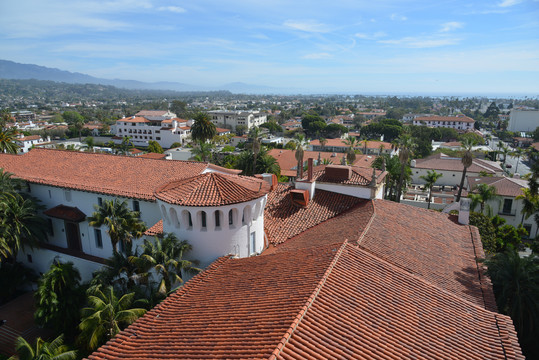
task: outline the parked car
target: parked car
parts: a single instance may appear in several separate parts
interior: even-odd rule
[[[510,164],[506,164],[506,168],[512,168],[512,165]]]

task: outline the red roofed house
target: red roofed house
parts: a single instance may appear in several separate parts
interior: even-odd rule
[[[437,127],[441,127],[452,128],[458,130],[464,131],[469,130],[473,130],[474,126],[475,120],[469,117],[462,115],[458,115],[456,116],[430,116],[418,117],[413,119],[413,125],[422,126]]]
[[[503,176],[499,177],[485,177],[467,176],[466,179],[465,189],[470,193],[474,192],[475,188],[480,184],[486,184],[496,188],[497,197],[488,201],[487,204],[492,211],[492,215],[498,215],[506,220],[506,224],[518,227],[521,223],[528,232],[529,237],[534,238],[537,233],[537,225],[534,219],[535,213],[526,219],[523,215],[524,200],[515,198],[524,194],[523,189],[529,189],[528,182],[529,181],[515,177],[511,178]],[[474,210],[479,211],[479,209]]]
[[[124,137],[130,137],[132,143],[136,146],[148,146],[149,141],[156,141],[164,148],[169,148],[175,143],[185,143],[190,135],[190,127],[193,121],[176,118],[175,114],[168,111],[150,111],[147,110],[139,112],[134,116],[117,120],[115,125],[111,130],[118,138],[113,141],[120,144]]]
[[[445,186],[459,186],[462,175],[463,166],[460,158],[454,158],[442,153],[438,153],[423,159],[416,159],[411,161],[412,179],[412,184],[426,184],[420,176],[426,176],[429,170],[434,170],[443,175],[436,183],[436,185]],[[498,176],[502,176],[503,172],[498,162],[474,158],[472,164],[467,170],[467,174],[478,177],[481,172],[492,175]]]
[[[44,139],[39,135],[31,135],[29,136],[21,137],[14,139],[15,145],[16,143],[19,147],[19,153],[26,153],[33,147],[45,144],[50,143],[50,137]]]
[[[359,141],[354,148],[360,150],[364,153],[369,154],[374,154],[379,155],[381,151],[384,154],[389,154],[392,156],[398,154],[398,150],[394,149],[390,143],[379,141]],[[343,139],[326,139],[327,143],[323,147],[318,139],[310,141],[310,145],[311,151],[322,151],[337,152],[344,153],[350,147],[344,141]]]
[[[49,242],[39,249],[20,254],[20,260],[42,272],[58,257],[74,262],[85,279],[113,252],[104,228],[91,228],[85,218],[93,212],[93,205],[109,199],[127,200],[133,209],[141,211],[141,219],[150,227],[147,236],[170,231],[193,246],[192,256],[200,260],[206,269],[91,355],[88,359],[191,359],[238,358],[297,359],[413,359],[523,359],[511,319],[497,312],[491,285],[478,262],[484,256],[477,228],[456,223],[447,215],[380,199],[386,173],[371,169],[337,165],[310,167],[305,177],[296,181],[296,185],[276,184],[272,175],[264,174],[259,178],[238,176],[235,171],[200,162],[178,162],[101,154],[37,149],[20,156],[0,154],[0,167],[26,181],[29,191],[43,202],[53,230]]]

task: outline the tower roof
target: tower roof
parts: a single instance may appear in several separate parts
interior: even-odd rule
[[[161,200],[171,204],[187,206],[220,206],[244,202],[256,199],[261,197],[268,193],[270,189],[269,185],[265,181],[254,178],[235,175],[228,175],[216,173],[205,173],[190,178],[171,182],[156,190],[156,197]]]

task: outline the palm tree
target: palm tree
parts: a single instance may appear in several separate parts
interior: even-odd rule
[[[0,197],[0,253],[1,257],[9,257],[13,260],[15,259],[19,250],[23,250],[27,245],[31,248],[37,246],[38,242],[46,239],[48,226],[45,220],[36,214],[41,207],[34,198],[23,198],[19,193],[3,193]]]
[[[21,187],[21,182],[18,178],[13,178],[14,173],[7,172],[2,168],[0,168],[0,194],[10,193],[12,194],[16,192],[16,190],[20,189]]]
[[[504,146],[502,147],[500,152],[504,155],[503,162],[502,162],[505,167],[505,165],[507,157],[510,152],[509,148]]]
[[[327,143],[328,142],[327,139],[326,139],[322,137],[319,140],[320,144],[322,148],[322,150],[324,150]]]
[[[472,201],[473,205],[473,209],[478,202],[482,213],[484,213],[485,207],[486,205],[488,215],[491,216],[491,209],[487,202],[497,197],[496,189],[494,186],[485,184],[480,184],[474,187],[475,194],[471,194]]]
[[[78,132],[79,136],[79,142],[83,143],[82,142],[82,129],[83,129],[85,124],[84,119],[81,115],[79,118],[77,118],[73,124],[73,125]]]
[[[512,157],[513,156],[517,157],[517,160],[515,169],[515,173],[519,172],[518,171],[518,167],[520,159],[524,153],[524,150],[522,148],[518,148],[512,153]]]
[[[63,335],[61,335],[50,342],[46,342],[40,338],[36,338],[35,346],[30,345],[23,337],[18,337],[16,344],[16,354],[8,359],[11,360],[73,360],[77,358],[77,352],[68,348],[64,343]]]
[[[304,152],[306,145],[307,147],[308,142],[303,134],[302,134],[297,133],[295,137],[295,157],[297,161],[297,178],[300,179],[303,175],[303,164]]]
[[[143,251],[142,256],[133,256],[129,258],[129,261],[135,264],[142,274],[147,274],[151,268],[154,270],[159,278],[158,292],[164,296],[172,290],[172,285],[183,283],[182,273],[195,273],[201,270],[195,267],[193,262],[183,259],[184,254],[191,250],[192,246],[185,240],[180,241],[174,234],[169,233],[165,237],[161,238],[157,237],[152,241],[146,239],[142,247]]]
[[[537,264],[539,260],[536,255],[532,255],[525,257],[520,257],[517,251],[508,251],[508,252],[496,254],[493,258],[486,262],[488,268],[487,272],[492,281],[497,305],[500,312],[510,316],[515,326],[521,345],[525,348],[532,347],[537,341],[539,321],[539,303],[537,300],[539,296],[539,268]]]
[[[0,153],[4,153],[17,154],[19,151],[19,147],[14,141],[16,138],[17,133],[17,129],[13,127],[8,129],[2,127],[0,130]]]
[[[5,108],[0,111],[0,128],[4,128],[8,122],[10,122],[12,119],[11,113],[9,109]]]
[[[38,289],[34,295],[36,302],[36,310],[34,314],[35,319],[38,324],[51,327],[58,332],[62,332],[69,335],[73,334],[79,321],[79,310],[84,301],[85,297],[80,284],[81,277],[79,271],[75,268],[73,263],[53,263],[47,273],[39,280]]]
[[[196,141],[206,142],[208,140],[212,139],[216,134],[216,126],[211,122],[208,114],[204,112],[199,112],[194,115],[193,119],[195,121],[191,128],[191,138]]]
[[[250,129],[248,137],[251,141],[251,148],[253,155],[253,171],[256,171],[257,160],[258,152],[259,154],[261,148],[260,135],[260,131],[258,127],[255,126]]]
[[[95,142],[93,137],[91,136],[89,136],[85,138],[84,141],[88,150],[92,152],[95,145]]]
[[[256,167],[256,173],[260,174],[265,173],[271,173],[280,176],[281,169],[276,159],[266,153],[263,153],[258,157]]]
[[[196,160],[200,161],[205,162],[211,159],[212,157],[212,150],[215,146],[211,143],[199,141],[198,145],[192,148],[191,152],[194,156]]]
[[[112,200],[103,200],[102,206],[95,206],[96,210],[88,219],[89,225],[94,227],[107,226],[108,228],[107,232],[111,240],[114,252],[117,252],[117,247],[119,242],[126,243],[131,243],[133,239],[141,237],[146,228],[144,223],[139,218],[139,212],[132,211],[128,208],[127,201],[120,201],[116,199]]]
[[[522,188],[522,194],[515,197],[515,200],[523,200],[523,206],[521,212],[522,212],[521,225],[523,224],[524,219],[528,219],[531,215],[535,213],[539,207],[539,199],[535,194],[534,196],[529,188]]]
[[[461,161],[463,165],[463,171],[456,200],[456,203],[460,201],[462,191],[467,170],[472,164],[473,159],[472,148],[476,143],[472,140],[466,138],[462,143],[462,148],[464,148],[464,152]]]
[[[79,326],[81,332],[78,341],[86,350],[93,351],[119,333],[122,329],[131,324],[147,312],[144,308],[132,308],[135,293],[126,294],[118,298],[114,292],[113,287],[109,286],[102,290],[99,286],[88,291],[88,307],[82,309],[82,320]]]
[[[427,188],[429,193],[428,198],[428,209],[430,209],[431,200],[432,196],[432,189],[437,180],[443,176],[443,174],[439,173],[438,173],[434,170],[429,170],[426,175],[420,176],[421,179],[425,180],[425,188]]]
[[[406,168],[416,146],[416,145],[408,132],[406,132],[399,137],[396,142],[396,146],[399,150],[399,161],[401,165],[401,169],[398,183],[397,184],[397,191],[396,202],[400,202],[400,201]]]

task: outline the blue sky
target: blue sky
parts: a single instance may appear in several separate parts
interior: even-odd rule
[[[450,0],[407,1],[381,0],[292,1],[208,0],[185,1],[123,0],[87,1],[65,0],[5,0],[0,2],[0,58],[85,73],[97,77],[155,81],[174,81],[203,86],[217,86],[231,82],[236,82],[320,92],[455,94],[490,93],[539,95],[539,0],[454,1]]]

